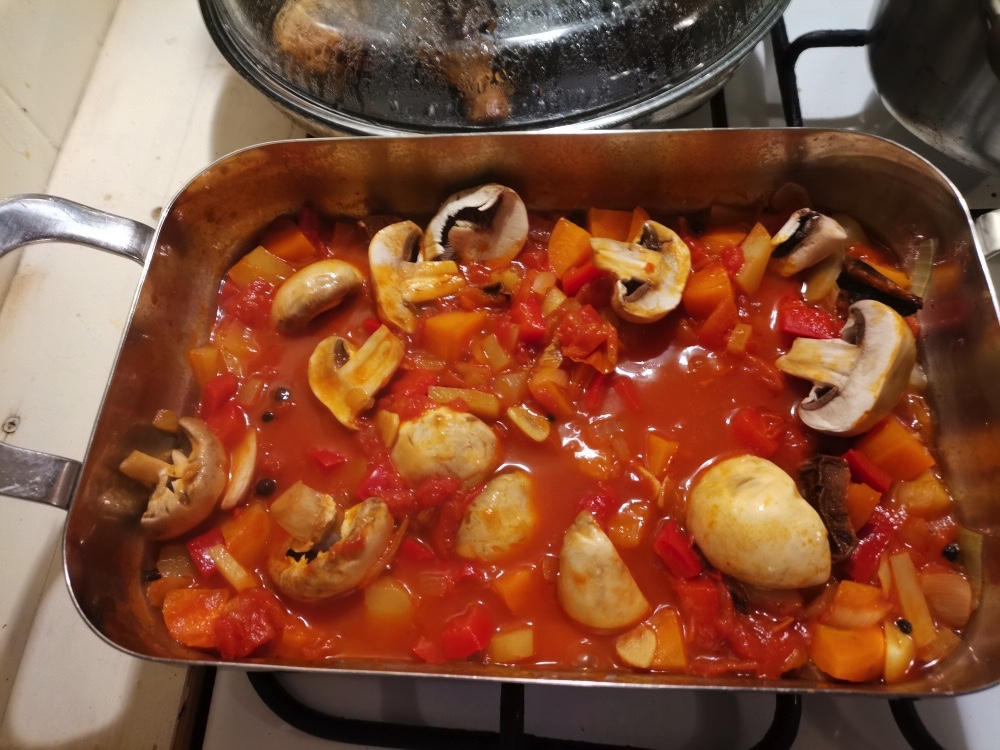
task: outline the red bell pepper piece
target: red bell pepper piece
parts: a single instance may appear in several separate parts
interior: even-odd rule
[[[206,423],[209,428],[227,448],[231,448],[244,433],[248,424],[246,415],[240,405],[231,400],[221,405],[212,415],[206,418]]]
[[[630,378],[617,375],[611,381],[612,387],[625,404],[628,409],[634,412],[641,412],[642,408],[638,392],[634,383]]]
[[[297,218],[298,227],[316,249],[317,251],[322,252],[326,251],[325,243],[322,241],[320,233],[320,223],[318,213],[310,207],[307,206],[300,209]]]
[[[435,553],[425,544],[421,541],[413,537],[405,537],[401,543],[396,555],[396,559],[402,559],[411,561],[422,562],[437,560]]]
[[[654,540],[654,549],[671,573],[678,578],[689,579],[698,575],[702,569],[702,561],[694,550],[690,541],[674,520],[667,520],[661,526]]]
[[[778,316],[778,326],[780,331],[794,336],[821,339],[837,338],[843,325],[829,313],[824,310],[810,306],[800,299],[784,299],[779,303]]]
[[[307,455],[317,463],[321,469],[328,471],[343,465],[349,461],[347,457],[335,451],[321,448],[314,448],[307,450]]]
[[[518,340],[530,345],[543,343],[546,337],[546,327],[540,301],[532,297],[526,297],[514,305],[511,309],[511,317],[518,327]]]
[[[446,660],[440,643],[438,643],[425,636],[421,636],[413,647],[413,653],[419,658],[425,662],[432,664],[443,664]]]
[[[199,416],[206,420],[212,417],[222,406],[236,395],[239,387],[239,380],[234,374],[228,372],[217,375],[207,382],[202,390],[202,398]]]
[[[597,372],[593,377],[586,389],[582,403],[584,411],[591,413],[595,412],[600,406],[604,397],[609,376],[605,373]]]
[[[602,270],[596,267],[590,259],[580,265],[566,271],[561,280],[563,292],[568,296],[575,296],[585,284],[601,276]]]
[[[202,577],[207,579],[215,572],[216,567],[209,550],[219,546],[225,546],[225,540],[220,529],[216,527],[188,541],[186,547],[192,560]]]
[[[445,658],[449,660],[464,659],[485,648],[491,640],[496,628],[485,606],[478,602],[473,604],[464,612],[448,620],[442,633],[442,651]]]
[[[225,603],[219,615],[212,624],[217,649],[223,658],[230,659],[246,657],[263,645],[278,637],[284,629],[284,620],[280,606],[274,597],[262,589],[256,588],[238,593],[234,598]]]
[[[866,455],[855,449],[851,449],[842,455],[850,468],[852,480],[856,482],[865,484],[882,493],[888,491],[892,483],[892,477],[872,461]]]
[[[881,507],[876,507],[869,520],[858,532],[859,543],[845,565],[847,574],[855,581],[861,583],[870,583],[877,570],[881,556],[888,548],[895,532],[896,523],[886,510]]]

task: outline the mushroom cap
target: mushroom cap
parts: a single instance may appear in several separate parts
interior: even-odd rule
[[[557,594],[560,605],[569,617],[581,624],[599,630],[620,630],[635,624],[649,612],[650,606],[609,538],[589,512],[581,511],[565,533],[559,559],[559,569],[557,581]]]
[[[916,342],[911,330],[902,317],[888,306],[874,300],[861,300],[849,306],[850,319],[843,329],[840,340],[797,339],[788,353],[776,361],[777,367],[785,372],[812,380],[814,386],[796,411],[801,421],[809,427],[824,434],[850,436],[866,432],[892,410],[904,392],[916,361]]]
[[[804,207],[793,213],[789,219],[772,238],[774,265],[776,270],[783,276],[791,276],[836,254],[843,255],[847,242],[847,233],[837,221],[825,215]]]
[[[635,323],[651,323],[661,319],[678,306],[691,269],[690,250],[680,237],[667,227],[654,221],[646,221],[636,242],[623,242],[602,238],[591,239],[594,265],[617,276],[611,300],[611,306],[622,319]]]
[[[191,530],[211,515],[223,493],[227,482],[226,455],[222,444],[201,419],[183,416],[178,423],[181,430],[191,444],[191,451],[180,461],[175,461],[170,473],[163,471],[140,521],[144,536],[154,540],[172,539]]]
[[[316,601],[351,593],[375,577],[379,568],[390,563],[390,555],[386,555],[393,538],[394,520],[385,503],[378,498],[370,498],[344,511],[339,540],[327,550],[320,550],[311,560],[308,555],[298,557],[282,554],[272,557],[269,563],[269,571],[274,582],[285,595],[301,601]]]
[[[387,384],[403,359],[404,344],[383,325],[378,329],[357,349],[347,340],[338,336],[331,336],[319,342],[310,356],[307,375],[312,392],[330,411],[339,422],[350,429],[358,429],[357,419],[361,412],[373,406],[375,394]]]
[[[449,477],[457,479],[468,487],[483,482],[499,463],[500,454],[497,436],[491,428],[472,414],[456,411],[445,406],[430,409],[419,417],[401,422],[390,455],[400,474],[413,485],[432,477]]]
[[[307,265],[288,278],[276,291],[271,310],[272,319],[278,331],[287,334],[297,331],[318,315],[337,306],[348,296],[362,287],[364,278],[360,271],[349,263],[336,259],[325,259]]]
[[[522,470],[515,470],[492,477],[469,506],[457,533],[456,552],[460,557],[490,561],[503,557],[528,537],[533,531],[537,520],[533,495],[533,485],[530,475]]]
[[[722,572],[745,583],[764,588],[789,589],[818,585],[830,578],[831,558],[826,528],[816,510],[800,495],[792,478],[770,461],[755,456],[743,455],[717,462],[697,478],[689,496],[687,512],[687,525],[699,548],[712,565]]]
[[[519,253],[527,238],[529,227],[527,210],[519,195],[512,189],[498,184],[490,183],[457,193],[446,199],[428,225],[423,244],[423,255],[426,260],[458,259],[465,263],[481,263],[494,266],[507,264]]]

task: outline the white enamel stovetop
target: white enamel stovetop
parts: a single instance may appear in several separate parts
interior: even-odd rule
[[[212,45],[193,0],[0,0],[0,197],[25,192],[48,192],[151,224],[176,191],[209,162],[236,149],[259,142],[303,134],[230,69]],[[132,659],[105,645],[84,626],[66,592],[61,570],[61,511],[0,498],[0,748],[162,748],[171,746],[186,675],[185,670]],[[82,459],[140,271],[137,265],[90,250],[54,245],[31,247],[19,258],[0,261],[0,423],[16,416],[16,429],[4,438],[17,445]],[[861,50],[808,52],[798,67],[805,117],[809,125],[861,128],[913,144],[877,103]],[[218,678],[205,740],[205,747],[332,747],[280,724],[258,701],[241,672],[224,672]],[[807,700],[807,717],[796,747],[901,747],[883,703]],[[746,62],[726,88],[731,126],[783,126],[766,44]],[[1000,691],[992,690],[966,699],[937,702],[922,712],[936,719],[942,741],[953,747],[996,748],[994,729]],[[811,28],[865,27],[875,0],[792,0],[786,20],[791,38]],[[590,730],[587,715],[603,713],[590,695],[575,699],[574,737],[593,741],[629,723],[622,714],[608,727]],[[770,699],[732,697],[728,721],[763,729],[758,712],[770,710]],[[996,183],[961,170],[952,174],[975,206],[996,202]],[[351,704],[388,702],[387,693],[397,690],[362,681],[345,685]],[[435,716],[436,687],[401,699],[421,717]],[[671,747],[700,747],[698,740],[664,736],[633,740]],[[674,707],[689,714],[701,705],[697,694],[688,693]],[[545,697],[530,696],[538,725],[546,725]],[[691,127],[711,124],[705,111],[685,119]],[[314,694],[336,688],[306,681],[305,688]]]

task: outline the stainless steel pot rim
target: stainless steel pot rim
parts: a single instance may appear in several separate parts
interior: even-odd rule
[[[756,25],[734,46],[721,52],[714,59],[705,61],[684,80],[665,86],[658,91],[633,101],[594,110],[584,114],[510,126],[424,129],[359,117],[329,107],[291,86],[287,81],[261,65],[225,32],[225,22],[215,4],[208,0],[198,0],[209,34],[224,57],[240,75],[279,106],[308,121],[329,128],[359,135],[394,136],[416,134],[472,132],[513,132],[527,130],[566,132],[584,129],[602,129],[620,126],[701,93],[722,82],[753,49],[781,17],[790,0],[780,0],[758,19]]]

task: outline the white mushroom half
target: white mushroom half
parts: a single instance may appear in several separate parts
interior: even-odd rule
[[[420,251],[422,232],[411,220],[388,225],[376,233],[369,244],[369,261],[379,315],[382,320],[407,333],[415,333],[417,326],[416,305],[455,293],[465,286],[466,282],[454,260],[423,260]]]
[[[323,339],[315,348],[308,362],[308,380],[313,393],[346,428],[358,429],[357,417],[373,405],[375,394],[387,384],[403,359],[404,344],[383,325],[370,336],[359,349],[343,338],[334,336]]]
[[[772,238],[773,251],[771,255],[774,267],[782,276],[791,276],[832,256],[843,257],[847,243],[847,233],[836,220],[810,209],[804,208],[793,213],[789,219]]]
[[[278,331],[287,334],[297,331],[318,315],[337,306],[347,297],[362,287],[364,279],[360,271],[349,263],[336,259],[326,259],[309,264],[284,281],[275,294],[271,309],[272,319]]]
[[[482,483],[499,464],[500,454],[497,436],[491,428],[472,414],[461,412],[442,406],[428,411],[416,418],[401,422],[390,455],[401,476],[414,485],[432,477],[448,477],[457,479],[467,486]]]
[[[643,225],[639,238],[634,242],[624,242],[602,238],[591,239],[594,266],[613,274],[617,278],[611,300],[611,306],[622,319],[635,323],[651,323],[661,319],[678,306],[691,269],[690,250],[680,237],[670,229],[654,221],[647,221]]]
[[[459,260],[465,263],[481,263],[493,266],[500,266],[510,262],[519,253],[527,238],[529,229],[527,210],[522,200],[514,190],[499,184],[486,184],[472,189],[454,194],[444,201],[438,212],[429,223],[423,243],[423,256],[429,260]]]
[[[490,479],[469,506],[457,533],[456,553],[463,558],[490,561],[503,557],[531,535],[535,527],[537,519],[531,476],[522,469],[500,474]]]
[[[776,366],[785,373],[811,381],[814,385],[809,394],[798,406],[798,415],[802,422],[814,430],[827,434],[849,436],[864,433],[891,411],[904,392],[916,361],[916,343],[912,332],[902,317],[888,306],[873,300],[860,300],[849,307],[850,317],[839,339],[822,339],[797,338],[788,353],[777,359]]]
[[[830,577],[831,559],[827,531],[817,511],[800,495],[792,478],[772,462],[755,456],[744,455],[724,460],[712,466],[697,478],[690,494],[687,511],[687,526],[701,551],[713,566],[722,572],[750,585],[773,589],[794,589],[822,584]]]
[[[619,630],[633,625],[648,614],[650,606],[611,541],[589,512],[582,511],[565,532],[560,553],[557,586],[558,601],[568,616],[580,624],[599,630]]]
[[[394,520],[385,503],[377,498],[371,498],[346,510],[325,538],[307,552],[300,553],[292,549],[269,560],[269,572],[276,586],[287,596],[302,601],[315,601],[349,594],[374,579],[391,560],[391,546],[394,534]]]
[[[190,453],[175,449],[171,454],[171,462],[158,471],[158,479],[140,523],[144,535],[153,540],[171,539],[191,530],[211,515],[222,495],[227,482],[226,457],[222,444],[202,420],[185,416],[178,421],[180,429],[191,445]]]

